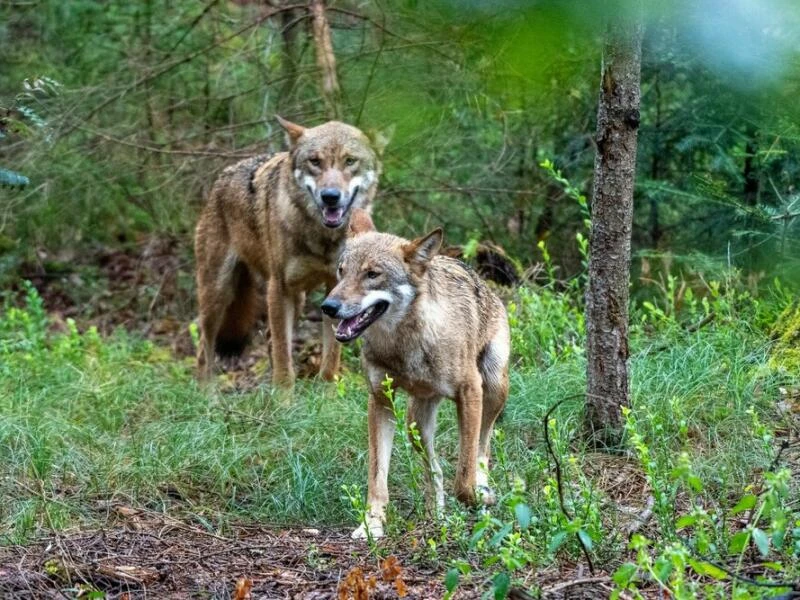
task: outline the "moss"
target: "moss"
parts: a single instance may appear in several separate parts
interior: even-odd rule
[[[771,337],[776,341],[770,360],[770,367],[778,369],[785,369],[789,374],[800,375],[800,301],[795,300],[781,313],[771,331]]]

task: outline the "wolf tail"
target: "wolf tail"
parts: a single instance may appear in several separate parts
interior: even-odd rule
[[[234,269],[232,285],[234,299],[225,311],[220,329],[216,338],[215,349],[216,353],[223,357],[240,355],[249,342],[252,330],[259,313],[259,291],[257,283],[247,266],[240,262]]]

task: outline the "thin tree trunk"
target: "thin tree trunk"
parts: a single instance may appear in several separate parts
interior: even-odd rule
[[[310,8],[312,16],[312,25],[316,54],[317,64],[321,72],[321,92],[326,105],[327,114],[330,119],[341,119],[341,94],[336,69],[336,61],[333,49],[330,27],[326,16],[324,0],[312,0]]]
[[[300,24],[300,10],[285,10],[280,13],[281,34],[283,42],[284,54],[282,58],[282,76],[284,80],[278,100],[278,107],[280,111],[287,112],[285,108],[293,106],[297,83],[297,75],[299,67],[298,36],[298,31]],[[288,4],[287,0],[282,1]]]
[[[744,186],[743,193],[745,203],[751,207],[757,207],[759,203],[760,187],[757,159],[757,133],[755,127],[748,124],[745,133],[747,138],[743,171]],[[759,261],[755,247],[756,238],[753,232],[758,228],[758,220],[752,215],[748,215],[745,221],[747,250],[744,263],[747,270],[752,272],[757,266]]]
[[[620,20],[609,25],[603,52],[601,87],[597,123],[597,150],[594,172],[589,270],[589,283],[586,296],[587,346],[587,373],[586,426],[590,440],[596,445],[614,446],[618,443],[622,427],[621,407],[629,405],[628,289],[630,276],[630,253],[638,127],[640,119],[640,75],[642,23],[632,20]]]
[[[655,95],[655,116],[653,150],[651,166],[650,179],[654,181],[659,180],[661,176],[662,140],[662,109],[660,79],[660,74],[657,70],[655,77],[653,88]],[[650,206],[650,235],[652,248],[657,249],[661,238],[663,234],[660,223],[660,212],[659,208],[660,194],[651,193],[649,198]]]

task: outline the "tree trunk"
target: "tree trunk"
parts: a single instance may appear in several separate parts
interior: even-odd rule
[[[653,152],[651,160],[651,166],[650,179],[655,182],[661,178],[661,160],[663,151],[662,144],[662,107],[660,81],[660,73],[656,71],[653,87],[655,108],[655,118],[653,140]],[[650,231],[651,245],[653,249],[657,249],[661,238],[663,234],[660,223],[660,211],[659,206],[660,198],[660,194],[651,193],[649,198],[650,206]]]
[[[321,72],[321,87],[322,95],[326,105],[327,114],[330,119],[341,119],[341,94],[336,71],[336,62],[332,42],[330,27],[326,16],[324,0],[312,0],[310,8],[312,16],[313,32],[316,54],[317,64]]]
[[[640,73],[642,26],[640,22],[620,20],[609,25],[603,52],[601,87],[597,123],[597,150],[594,172],[588,290],[586,295],[587,349],[587,371],[586,428],[591,442],[596,445],[614,446],[619,442],[622,426],[621,407],[629,405],[628,291],[630,275],[630,253],[640,97]]]

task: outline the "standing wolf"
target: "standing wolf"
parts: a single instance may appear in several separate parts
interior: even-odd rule
[[[368,511],[365,522],[353,534],[353,538],[382,535],[388,498],[387,477],[394,430],[392,405],[381,388],[388,375],[395,386],[410,394],[407,416],[408,425],[416,423],[427,462],[426,476],[437,511],[444,507],[442,472],[433,449],[437,407],[442,397],[453,398],[457,405],[460,447],[454,487],[456,497],[463,502],[491,504],[495,500],[487,481],[492,427],[505,404],[508,392],[509,329],[504,306],[473,271],[456,259],[436,255],[442,242],[441,228],[413,241],[375,231],[368,214],[359,210],[350,223],[351,235],[338,265],[338,283],[321,306],[325,314],[340,321],[335,333],[338,341],[349,342],[363,335],[362,363],[365,368],[369,391],[368,413],[369,441]]]
[[[294,381],[291,346],[294,323],[303,305],[306,292],[324,284],[329,291],[335,284],[335,266],[343,246],[351,213],[356,208],[368,209],[375,194],[380,170],[379,155],[384,144],[382,139],[373,144],[360,129],[338,122],[329,122],[314,128],[306,128],[277,117],[288,135],[290,150],[270,156],[259,156],[244,160],[226,169],[215,183],[197,225],[195,245],[201,338],[197,359],[201,375],[207,377],[213,370],[215,354],[228,355],[241,353],[262,306],[258,293],[260,277],[267,282],[267,309],[271,340],[273,384],[290,388]],[[321,372],[322,378],[331,379],[339,367],[339,353],[330,322],[324,318]]]

